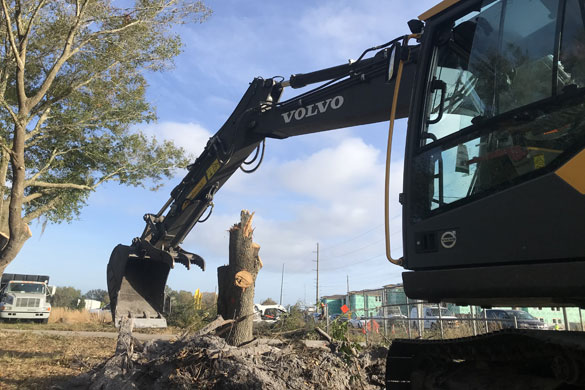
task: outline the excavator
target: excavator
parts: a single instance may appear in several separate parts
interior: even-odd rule
[[[356,61],[291,77],[254,78],[233,113],[209,142],[157,214],[145,214],[145,231],[129,245],[117,245],[107,266],[108,287],[115,321],[132,316],[137,326],[164,326],[163,293],[168,274],[176,263],[206,268],[202,258],[179,247],[196,224],[206,221],[212,212],[214,195],[238,168],[253,173],[263,160],[266,138],[280,139],[382,121],[390,121],[386,170],[386,253],[390,262],[405,269],[402,275],[406,295],[412,299],[480,306],[585,306],[585,0],[445,0],[408,23],[410,33],[364,51]],[[392,389],[585,389],[585,332],[508,329],[478,336],[447,340],[393,340],[387,357],[386,388]],[[398,199],[402,208],[403,258],[393,258],[390,253],[388,207],[390,201],[388,191],[393,124],[397,118],[408,118],[405,148],[403,190]],[[284,91],[314,85],[318,86],[282,101]]]

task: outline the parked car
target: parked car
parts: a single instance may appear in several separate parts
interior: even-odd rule
[[[367,327],[368,324],[372,322],[376,322],[377,325],[377,323],[373,318],[369,318],[367,319],[363,317],[355,315],[355,312],[349,320],[350,325],[355,328],[362,328]]]
[[[273,323],[280,319],[282,316],[287,314],[286,308],[281,305],[268,305],[254,304],[254,321],[258,322],[262,321],[263,322]]]
[[[362,328],[366,322],[366,320],[361,317],[358,317],[354,315],[350,320],[349,318],[349,323],[352,327],[357,328]]]
[[[508,328],[515,328],[516,326],[521,329],[548,329],[546,324],[530,314],[522,310],[500,309],[487,309],[480,313],[480,318],[486,318],[491,321],[488,322],[488,330],[496,330]]]
[[[109,303],[104,306],[105,307],[99,308],[90,309],[89,312],[90,313],[98,318],[103,321],[110,321],[111,319],[111,307]]]
[[[349,320],[350,319],[346,315],[339,313],[335,313],[330,316],[330,321],[344,322],[348,322]]]
[[[410,315],[412,327],[418,329],[419,324],[419,320],[415,320],[418,318],[422,318],[424,323],[424,329],[436,329],[440,327],[439,320],[441,318],[444,327],[455,327],[459,325],[459,322],[456,316],[452,312],[445,308],[423,306],[420,317],[419,315],[417,305],[411,309]]]
[[[391,322],[396,322],[402,324],[406,322],[401,320],[404,319],[408,318],[407,316],[403,314],[399,307],[393,306],[395,307],[391,307],[387,308],[385,315],[383,318]]]
[[[324,320],[324,315],[322,313],[316,312],[311,314],[311,318],[312,318],[314,322],[318,322],[322,320]]]

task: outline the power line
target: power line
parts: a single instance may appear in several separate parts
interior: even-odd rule
[[[378,240],[365,245],[361,247],[339,255],[330,255],[329,259],[326,256],[325,260],[330,260],[334,257],[336,258],[343,257],[347,255],[352,254],[369,247],[374,245],[385,240],[385,237]],[[401,231],[397,231],[390,234],[390,238],[398,234],[401,234]]]
[[[386,255],[384,254],[380,254],[373,256],[363,260],[355,262],[353,262],[350,264],[343,266],[338,266],[322,268],[321,271],[328,271],[339,270],[355,266],[356,265],[368,262]]]
[[[326,260],[330,260],[334,257],[337,258],[346,256],[360,251],[364,249],[379,243],[385,240],[385,238],[383,238],[376,241],[370,243],[358,248],[342,254],[338,255],[333,255],[332,257],[326,258],[324,259]]]
[[[342,245],[352,241],[365,235],[383,226],[384,226],[384,224],[380,224],[358,235],[338,243],[337,244],[333,244],[323,249],[320,250],[325,251],[327,251],[334,247]]]

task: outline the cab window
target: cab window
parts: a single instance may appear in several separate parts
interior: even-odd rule
[[[423,218],[446,209],[453,203],[479,197],[544,173],[567,160],[585,145],[585,0],[490,0],[482,3],[479,9],[458,20],[451,26],[436,33],[434,59],[428,86],[425,122],[420,135],[420,150],[415,162],[416,218]]]

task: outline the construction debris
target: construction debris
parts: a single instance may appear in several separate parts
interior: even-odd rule
[[[67,388],[95,390],[142,389],[268,389],[365,389],[370,390],[384,388],[384,368],[387,349],[382,347],[364,349],[355,356],[348,356],[343,348],[338,348],[331,342],[329,350],[324,350],[320,344],[305,343],[299,340],[256,339],[242,346],[237,347],[229,345],[226,340],[210,333],[226,331],[233,323],[219,318],[203,331],[182,337],[174,342],[162,341],[153,341],[142,344],[134,339],[130,344],[126,333],[121,339],[116,354],[92,372],[79,377],[72,383],[67,384]]]

